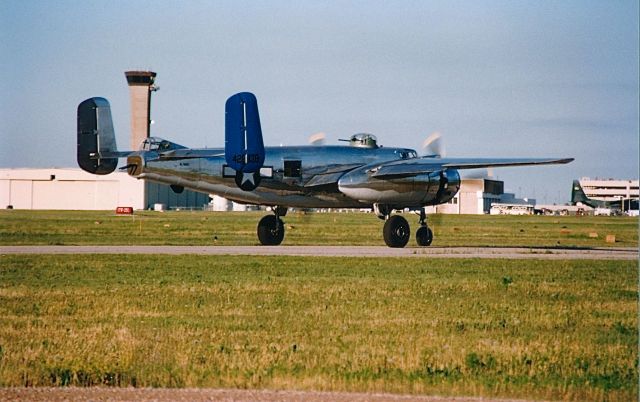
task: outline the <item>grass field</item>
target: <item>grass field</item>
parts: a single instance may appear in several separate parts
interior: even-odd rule
[[[371,391],[582,400],[638,400],[638,326],[637,263],[632,261],[583,261],[395,259],[101,255],[89,256],[54,256],[0,255],[0,386],[88,385],[175,387],[215,387]]]
[[[111,211],[36,211],[0,210],[0,245],[35,244],[50,244],[71,245],[92,244],[251,245],[258,244],[256,233],[257,222],[266,212],[231,213],[227,212],[136,212],[135,217],[117,216]],[[606,247],[638,247],[638,219],[621,217],[593,217],[434,215],[429,217],[429,223],[434,232],[434,246],[485,246]],[[284,219],[288,230],[283,245],[384,245],[382,234],[383,223],[372,214],[354,213],[311,214],[289,213]],[[417,227],[417,215],[407,215],[414,231]],[[615,235],[616,243],[605,243],[606,235]],[[415,246],[413,234],[408,246]]]
[[[637,261],[565,261],[446,259],[403,259],[109,255],[1,255],[0,260],[0,386],[90,386],[215,387],[367,391],[579,400],[638,400],[638,278]],[[112,212],[0,211],[0,245],[92,244],[257,245],[255,227],[262,213],[139,212],[133,217],[116,217]],[[462,216],[436,215],[428,217],[435,234],[434,246],[638,247],[638,219],[614,217]],[[284,245],[382,245],[382,222],[371,214],[289,214],[285,219],[287,230]],[[615,235],[617,243],[605,243],[606,235]],[[417,216],[407,217],[415,229]]]

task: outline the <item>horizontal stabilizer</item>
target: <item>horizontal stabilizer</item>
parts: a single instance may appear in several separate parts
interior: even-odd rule
[[[159,153],[159,160],[180,160],[184,159],[207,158],[223,157],[226,155],[218,149],[216,150],[200,149],[193,149],[185,148],[183,149],[177,149]]]

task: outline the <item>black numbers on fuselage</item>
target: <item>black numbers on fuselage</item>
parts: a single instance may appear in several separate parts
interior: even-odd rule
[[[232,159],[235,163],[240,163],[238,164],[247,163],[260,163],[261,159],[259,154],[247,154],[245,160],[245,154],[235,154]]]

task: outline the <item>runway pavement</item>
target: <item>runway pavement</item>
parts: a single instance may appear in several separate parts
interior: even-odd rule
[[[455,247],[393,248],[374,246],[153,246],[143,245],[133,246],[117,245],[101,246],[97,245],[77,246],[43,246],[0,246],[0,255],[15,254],[145,254],[188,255],[240,255],[285,256],[342,257],[396,257],[427,258],[483,258],[506,259],[579,259],[612,260],[638,260],[638,248],[527,248],[493,247]]]
[[[194,388],[178,389],[156,388],[127,388],[91,387],[87,388],[69,387],[60,387],[56,388],[48,387],[18,387],[14,388],[0,388],[0,402],[9,401],[34,402],[45,401],[52,402],[85,401],[133,401],[154,402],[177,401],[202,402],[206,401],[237,402],[320,402],[328,401],[343,402],[494,402],[525,402],[521,400],[466,397],[453,397],[387,394],[377,393],[323,392],[312,391],[215,389],[198,389]]]

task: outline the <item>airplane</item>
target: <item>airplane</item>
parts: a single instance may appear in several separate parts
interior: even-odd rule
[[[264,147],[256,96],[249,92],[240,92],[228,98],[225,105],[225,147],[216,149],[194,149],[157,137],[146,138],[137,151],[117,151],[109,101],[100,97],[90,98],[80,103],[77,110],[77,161],[82,170],[102,176],[116,170],[119,158],[126,158],[126,165],[120,169],[137,178],[169,185],[177,194],[186,189],[220,196],[236,202],[270,207],[273,213],[262,218],[257,225],[257,237],[261,245],[280,245],[284,238],[286,228],[282,219],[290,208],[372,208],[378,217],[384,220],[383,237],[386,245],[395,248],[406,247],[410,237],[410,226],[405,218],[393,211],[411,210],[420,213],[416,238],[418,246],[429,246],[433,240],[433,231],[427,226],[426,206],[446,203],[454,197],[460,188],[459,170],[514,166],[564,164],[571,162],[574,158],[444,158],[437,154],[420,156],[414,149],[380,146],[373,134],[361,133],[351,136],[347,145],[297,146]]]
[[[638,210],[638,200],[629,198],[609,201],[594,199],[587,196],[578,180],[574,180],[572,185],[571,202],[574,205],[583,204],[596,209],[602,209],[614,211],[620,213],[624,211]]]

